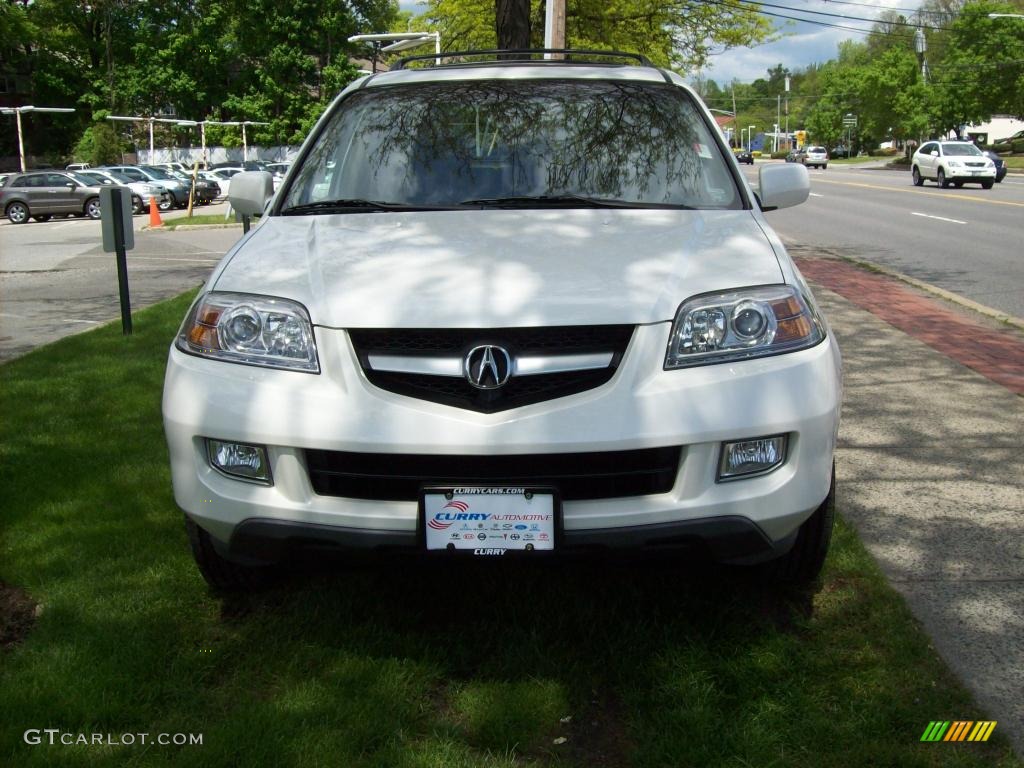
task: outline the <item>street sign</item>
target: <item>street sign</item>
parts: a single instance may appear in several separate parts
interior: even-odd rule
[[[844,127],[855,127],[857,124],[857,119],[856,115],[850,114],[846,114],[843,119],[842,123]]]

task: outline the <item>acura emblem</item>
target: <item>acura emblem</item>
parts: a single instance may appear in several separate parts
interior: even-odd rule
[[[468,382],[473,386],[479,389],[486,390],[497,389],[506,383],[511,375],[512,363],[509,352],[500,346],[486,345],[474,347],[466,356],[464,366],[464,374]]]

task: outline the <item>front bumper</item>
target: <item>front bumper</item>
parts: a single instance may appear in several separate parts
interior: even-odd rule
[[[325,543],[344,548],[416,548],[419,506],[413,501],[388,501],[319,495],[313,491],[306,459],[306,449],[384,454],[474,455],[523,455],[617,451],[682,446],[678,470],[669,492],[623,498],[568,500],[563,503],[564,541],[568,547],[637,547],[701,541],[717,559],[746,559],[779,554],[788,547],[797,528],[822,503],[829,490],[841,398],[840,358],[832,337],[805,351],[754,360],[671,371],[662,369],[670,323],[638,327],[619,368],[608,383],[587,392],[492,414],[471,412],[383,391],[366,382],[345,331],[316,328],[322,373],[318,375],[262,369],[200,358],[171,349],[165,384],[163,410],[176,502],[210,534],[224,554],[267,559],[296,542]],[[790,437],[786,463],[767,475],[726,483],[715,482],[722,442],[785,433]],[[203,437],[266,445],[275,484],[259,485],[228,478],[209,467]]]

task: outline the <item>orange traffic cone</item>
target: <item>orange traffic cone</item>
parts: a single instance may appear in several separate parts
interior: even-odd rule
[[[150,220],[149,224],[150,228],[159,228],[164,226],[164,225],[159,212],[156,201],[155,196],[150,196]]]

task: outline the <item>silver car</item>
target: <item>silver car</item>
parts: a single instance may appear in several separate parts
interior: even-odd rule
[[[11,222],[17,224],[25,223],[31,218],[41,222],[47,221],[54,215],[83,215],[95,220],[100,218],[99,186],[93,181],[72,172],[47,171],[19,174],[9,179],[0,192],[0,208]]]
[[[818,167],[822,169],[827,168],[829,158],[827,150],[821,146],[811,146],[806,149],[803,156],[802,161],[805,166]]]

